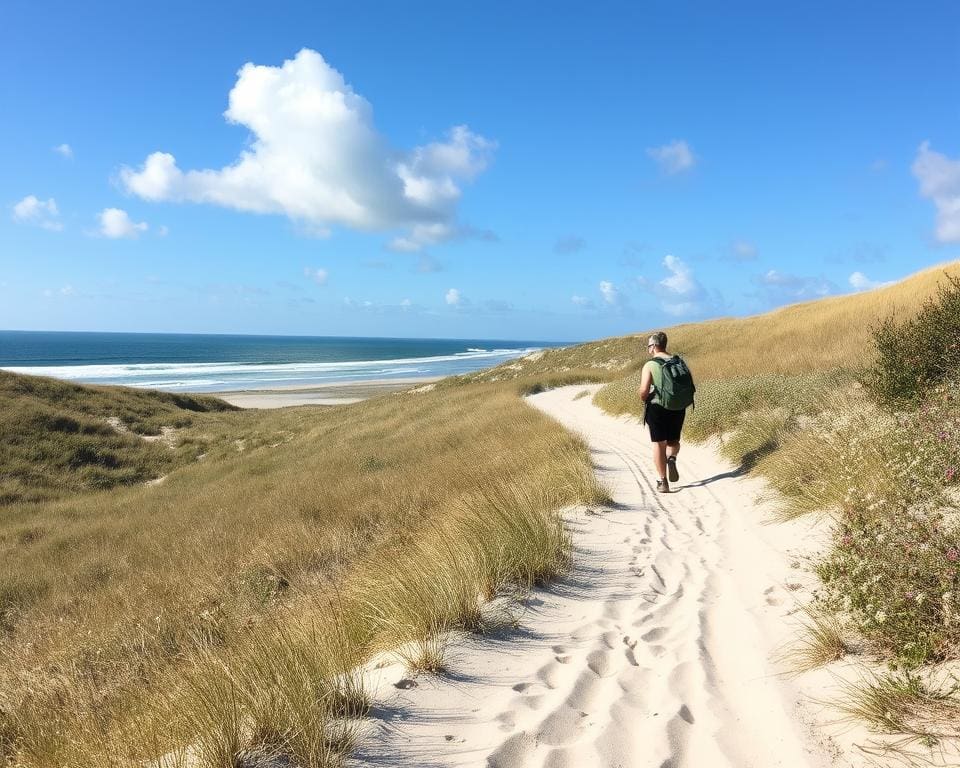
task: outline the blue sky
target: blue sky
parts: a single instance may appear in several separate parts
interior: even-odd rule
[[[953,2],[666,3],[540,3],[358,2],[253,4],[13,2],[0,12],[0,329],[271,333],[580,340],[722,315],[755,313],[796,301],[866,288],[960,256],[960,6]]]

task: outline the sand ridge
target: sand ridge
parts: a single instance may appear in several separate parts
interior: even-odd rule
[[[450,672],[443,676],[420,675],[411,679],[399,664],[383,666],[370,675],[376,703],[363,745],[349,766],[487,766],[491,768],[572,768],[599,766],[649,766],[653,768],[775,766],[814,768],[833,765],[826,747],[801,723],[798,692],[777,675],[769,659],[797,605],[785,584],[794,574],[786,556],[758,535],[759,515],[752,500],[757,482],[738,477],[707,448],[683,446],[675,494],[656,494],[646,435],[635,421],[610,417],[576,394],[585,387],[555,389],[529,398],[529,402],[587,439],[599,478],[609,486],[616,504],[612,508],[567,510],[566,519],[574,541],[574,566],[562,580],[529,596],[517,629],[482,637],[456,635],[449,638]]]

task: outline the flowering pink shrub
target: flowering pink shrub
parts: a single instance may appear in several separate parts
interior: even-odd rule
[[[820,598],[830,607],[850,615],[862,633],[880,651],[907,667],[957,656],[960,651],[960,514],[948,494],[948,487],[958,482],[957,468],[960,463],[960,403],[957,386],[942,385],[914,412],[898,415],[894,426],[883,439],[888,449],[883,463],[873,468],[893,482],[878,483],[871,473],[850,473],[850,487],[842,503],[830,553],[817,569],[824,586]],[[877,498],[870,489],[884,488],[883,498]]]

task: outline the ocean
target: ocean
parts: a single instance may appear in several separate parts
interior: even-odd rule
[[[0,331],[0,368],[19,373],[53,377],[89,384],[114,384],[179,392],[231,391],[331,384],[353,381],[445,376],[475,371],[549,347],[564,346],[560,343],[528,341],[324,337],[129,333]]]

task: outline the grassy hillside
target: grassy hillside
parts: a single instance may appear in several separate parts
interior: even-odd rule
[[[342,716],[363,711],[363,695],[345,670],[380,649],[412,641],[409,664],[427,669],[442,665],[442,649],[432,644],[434,633],[452,626],[484,630],[483,598],[551,578],[568,557],[568,541],[554,511],[567,503],[602,501],[583,443],[522,403],[518,395],[546,386],[590,380],[611,382],[597,400],[618,413],[636,410],[634,375],[645,357],[641,337],[629,336],[550,351],[418,391],[390,395],[345,407],[238,412],[215,400],[109,388],[89,388],[2,373],[0,545],[0,757],[28,768],[70,765],[139,766],[167,753],[166,766],[237,766],[243,754],[275,754],[302,766],[334,766],[351,742]],[[933,520],[950,456],[932,446],[922,462],[913,461],[918,448],[897,440],[904,423],[865,401],[850,372],[870,358],[870,327],[895,307],[910,316],[943,273],[932,269],[891,288],[791,307],[761,316],[668,328],[673,347],[689,356],[701,389],[691,435],[725,434],[728,454],[767,475],[784,496],[789,514],[827,507],[844,514],[833,555],[823,563],[824,602],[879,653],[904,665],[954,657],[956,636],[943,613],[956,555],[953,524]],[[864,568],[888,575],[844,607],[845,575]],[[945,407],[918,415],[910,434],[934,434],[957,415],[948,398]],[[924,558],[890,558],[866,545],[890,538]],[[908,526],[886,524],[880,506],[915,522]],[[845,408],[851,417],[839,421],[829,408]],[[893,606],[879,620],[876,600]]]
[[[729,318],[665,327],[672,348],[689,360],[698,378],[705,380],[738,378],[746,373],[800,374],[823,369],[857,370],[870,362],[873,351],[871,328],[888,315],[911,317],[925,298],[932,295],[945,274],[960,275],[960,261],[925,270],[893,285],[869,291],[796,304],[753,317]],[[633,335],[605,339],[560,349],[548,350],[450,381],[491,382],[554,375],[580,380],[611,381],[639,369],[646,358],[645,342],[651,327]]]
[[[103,489],[121,485],[133,485],[162,476],[175,467],[193,461],[205,448],[203,441],[175,437],[174,432],[194,425],[197,414],[237,410],[231,405],[212,397],[180,395],[115,387],[84,387],[46,378],[18,375],[0,370],[0,504],[51,499],[84,490]]]
[[[769,500],[777,516],[788,517],[814,512],[825,516],[831,544],[811,566],[822,582],[809,611],[807,636],[789,657],[797,672],[844,657],[862,668],[862,679],[848,684],[839,708],[882,733],[898,735],[889,747],[911,764],[934,758],[941,739],[960,740],[960,699],[956,687],[944,684],[960,655],[960,496],[960,368],[956,345],[960,335],[960,286],[935,269],[871,294],[813,302],[744,321],[714,321],[672,331],[698,377],[697,407],[689,413],[684,435],[689,440],[719,439],[720,450],[744,470],[762,475],[775,492]],[[593,401],[612,414],[642,415],[636,371],[602,387]],[[752,354],[745,356],[736,339],[744,338]],[[876,340],[870,330],[883,327]]]
[[[562,567],[568,543],[554,511],[571,502],[601,500],[583,444],[518,399],[516,385],[390,395],[349,406],[254,412],[183,410],[182,405],[220,407],[206,400],[171,402],[165,396],[114,389],[92,389],[12,376],[5,386],[25,393],[12,401],[18,412],[60,412],[60,398],[95,447],[134,461],[142,439],[130,434],[115,448],[115,430],[103,431],[102,419],[116,414],[127,423],[177,427],[176,439],[205,446],[202,460],[163,466],[164,482],[62,494],[60,499],[0,505],[0,754],[23,766],[132,765],[208,737],[201,765],[227,765],[243,750],[276,750],[305,765],[325,765],[336,757],[320,703],[338,704],[304,683],[297,670],[313,669],[310,686],[332,686],[347,666],[377,650],[409,640],[421,641],[429,664],[431,634],[456,625],[482,629],[478,598],[547,579]],[[247,717],[261,720],[262,729],[250,733]],[[33,437],[45,441],[42,424]]]

